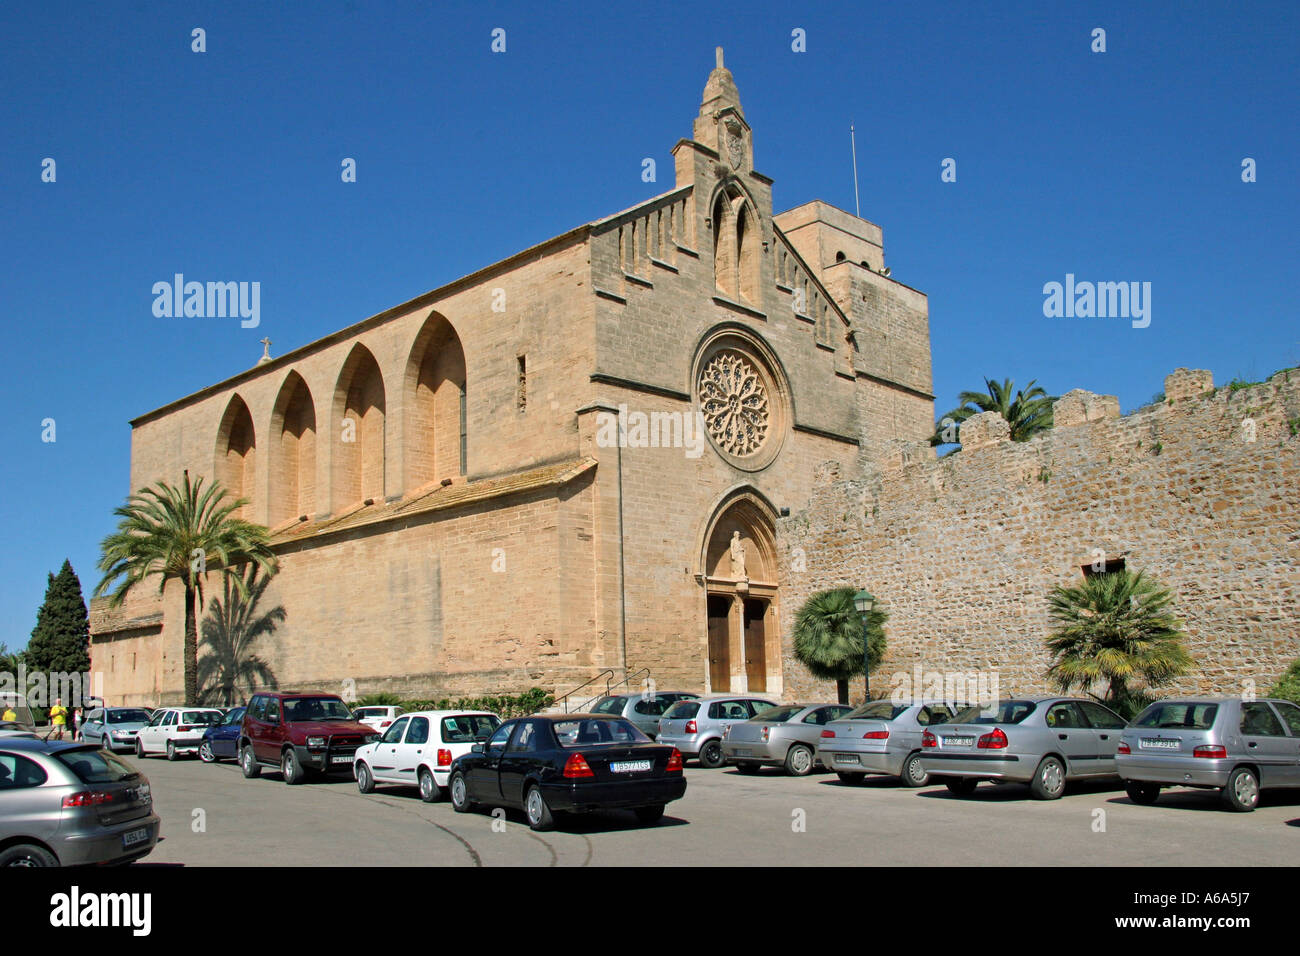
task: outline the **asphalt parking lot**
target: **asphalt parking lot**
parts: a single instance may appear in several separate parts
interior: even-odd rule
[[[1187,790],[1166,790],[1156,807],[1133,806],[1121,790],[1075,785],[1058,802],[1033,801],[1022,787],[982,785],[971,798],[955,798],[941,785],[909,790],[881,777],[854,788],[827,773],[792,779],[772,770],[747,778],[733,771],[687,767],[688,791],[657,826],[641,827],[630,813],[611,812],[579,818],[565,830],[534,834],[516,811],[497,821],[488,813],[456,814],[448,803],[424,804],[414,789],[384,788],[363,796],[349,778],[336,778],[288,788],[275,772],[247,781],[236,765],[132,758],[150,779],[164,839],[142,865],[179,864],[195,866],[428,865],[462,866],[789,865],[1053,865],[1206,866],[1293,865],[1300,847],[1300,791],[1269,792],[1253,814],[1220,811],[1216,794]]]

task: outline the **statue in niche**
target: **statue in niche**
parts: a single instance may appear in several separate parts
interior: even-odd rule
[[[733,578],[740,581],[748,580],[746,564],[745,548],[739,531],[733,531],[730,544],[731,573]]]

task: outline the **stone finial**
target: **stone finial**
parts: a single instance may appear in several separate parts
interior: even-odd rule
[[[972,450],[1010,440],[1010,425],[998,412],[989,411],[977,414],[965,420],[959,427],[959,440],[963,451]]]
[[[1053,427],[1060,428],[1108,418],[1118,418],[1120,414],[1119,399],[1115,396],[1099,395],[1083,389],[1074,389],[1059,398],[1053,405]]]
[[[1179,368],[1165,378],[1165,394],[1167,399],[1175,401],[1191,397],[1197,397],[1214,388],[1213,375],[1210,370]]]
[[[719,46],[715,48],[715,53],[716,69],[720,70],[724,69],[724,61],[723,48]]]
[[[259,341],[264,346],[264,351],[257,363],[259,365],[268,363],[273,360],[269,354],[269,350],[271,343],[271,339],[265,337]]]
[[[722,47],[717,47],[715,52],[716,66],[707,79],[703,94],[700,115],[714,114],[727,107],[733,107],[740,116],[744,115],[740,102],[738,89],[731,73],[723,64]]]

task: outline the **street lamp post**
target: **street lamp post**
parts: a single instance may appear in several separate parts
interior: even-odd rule
[[[867,590],[863,589],[857,592],[854,598],[854,604],[862,619],[864,647],[864,683],[865,697],[864,702],[870,702],[869,673],[869,631],[868,627],[869,615],[875,604],[875,598]]]

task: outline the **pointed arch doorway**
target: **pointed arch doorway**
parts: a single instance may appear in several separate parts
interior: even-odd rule
[[[708,691],[714,693],[746,692],[776,694],[783,693],[779,593],[773,513],[758,495],[743,492],[729,499],[717,512],[706,535],[703,553],[703,580],[706,590],[706,654]]]

